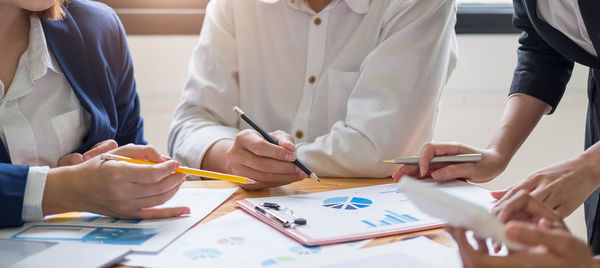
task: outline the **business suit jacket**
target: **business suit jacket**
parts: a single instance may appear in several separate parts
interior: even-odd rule
[[[94,144],[109,139],[115,139],[120,145],[131,143],[143,144],[143,121],[139,113],[139,99],[135,89],[132,61],[129,53],[124,29],[114,11],[105,5],[94,1],[78,0],[71,0],[67,6],[65,19],[57,21],[42,21],[44,31],[48,45],[82,105],[91,115],[90,129],[83,143],[77,152],[82,153],[90,149]],[[29,167],[13,165],[5,145],[0,140],[0,228],[21,225],[23,199]]]
[[[513,22],[515,26],[523,31],[519,40],[521,45],[518,50],[518,64],[515,70],[509,94],[522,93],[533,96],[551,105],[553,113],[564,92],[575,62],[582,64],[589,67],[588,95],[589,101],[586,123],[585,145],[586,149],[595,144],[600,138],[600,101],[597,96],[600,89],[600,58],[593,56],[573,42],[567,37],[537,16],[537,0],[513,0],[514,10]],[[597,53],[600,53],[600,0],[579,0],[578,2],[585,25]],[[600,223],[597,218],[599,195],[600,190],[596,190],[585,202],[585,216],[589,242],[595,254],[600,254]]]

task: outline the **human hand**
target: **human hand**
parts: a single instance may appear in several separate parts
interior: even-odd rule
[[[587,197],[599,186],[599,178],[596,171],[598,162],[595,156],[583,155],[574,159],[562,162],[534,172],[526,180],[515,186],[503,191],[492,192],[492,194],[496,199],[500,199],[496,206],[500,206],[518,192],[524,190],[553,210],[557,212],[559,216],[563,218],[569,215],[584,202]]]
[[[496,151],[491,149],[483,150],[459,143],[427,143],[422,148],[418,165],[414,165],[408,164],[401,167],[393,176],[397,182],[403,176],[407,175],[419,179],[428,178],[432,178],[438,181],[445,181],[453,179],[467,179],[473,182],[485,182],[494,178],[502,172],[508,164],[508,160]],[[471,163],[442,163],[430,164],[430,160],[437,156],[463,154],[470,154],[473,153],[482,153],[482,158],[480,161]]]
[[[596,264],[592,258],[592,254],[585,242],[579,240],[566,231],[561,229],[548,229],[546,224],[535,225],[518,222],[511,222],[506,227],[505,231],[508,238],[521,244],[528,246],[528,248],[521,251],[511,252],[506,256],[491,256],[488,254],[489,250],[483,240],[478,240],[478,246],[476,250],[470,245],[466,238],[465,230],[461,228],[451,227],[447,227],[447,230],[452,236],[458,245],[461,258],[463,262],[463,266],[467,268],[482,267],[592,267]]]
[[[519,190],[518,192],[508,198],[503,202],[493,207],[492,212],[497,215],[498,219],[504,223],[515,220],[517,221],[533,223],[539,223],[544,219],[555,224],[554,228],[560,227],[561,229],[568,230],[562,219],[557,213],[546,206],[543,203],[532,196],[524,190]]]
[[[269,133],[273,138],[278,141],[279,145],[275,145],[270,143],[266,140],[255,130],[246,129],[240,132],[234,141],[223,140],[230,143],[229,149],[225,152],[225,157],[227,161],[230,173],[250,178],[258,182],[254,184],[243,184],[242,187],[248,190],[252,190],[283,185],[302,180],[308,176],[305,173],[292,163],[295,161],[295,152],[296,148],[293,142],[293,138],[285,132],[279,130]]]
[[[118,148],[117,142],[111,139],[97,143],[89,150],[82,155],[78,153],[73,153],[62,156],[59,160],[57,164],[58,167],[76,165],[84,162],[92,158],[115,149]]]
[[[185,174],[173,173],[178,166],[176,161],[170,160],[166,161],[152,146],[128,145],[110,151],[108,153],[160,163],[155,165],[145,165],[116,161],[105,161],[96,156],[80,164],[52,169],[49,171],[42,201],[42,208],[44,215],[73,211],[86,211],[123,219],[148,219],[172,217],[190,213],[189,207],[154,208],[170,199],[178,190],[180,185],[185,181]]]

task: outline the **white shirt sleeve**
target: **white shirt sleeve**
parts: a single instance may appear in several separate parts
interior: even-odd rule
[[[389,22],[384,26],[380,43],[362,63],[359,77],[347,103],[347,114],[345,120],[334,123],[329,133],[317,138],[314,142],[297,144],[297,157],[321,177],[389,177],[398,166],[381,163],[383,159],[416,153],[424,143],[431,138],[441,92],[457,62],[457,44],[454,30],[456,10],[455,1],[417,1],[409,2],[399,1],[397,8],[391,8],[388,14]]]
[[[168,149],[171,156],[184,165],[195,167],[200,167],[205,154],[214,143],[223,139],[234,139],[239,130],[231,126],[237,125],[239,119],[232,110],[231,103],[238,103],[239,87],[237,80],[238,71],[232,14],[225,14],[232,11],[231,7],[217,5],[229,5],[230,1],[211,1],[208,5],[198,45],[191,59],[189,67],[189,77],[183,93],[183,100],[176,110],[174,120],[171,125],[168,141]]]
[[[29,170],[26,183],[24,197],[22,213],[22,221],[35,221],[43,219],[42,205],[42,201],[49,167],[31,166]]]

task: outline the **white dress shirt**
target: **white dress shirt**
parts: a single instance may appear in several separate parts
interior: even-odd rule
[[[582,17],[580,9],[578,4],[578,0],[537,0],[537,8],[538,16],[553,27],[562,33],[593,56],[598,56],[590,37]]]
[[[0,137],[11,158],[13,164],[30,166],[26,184],[22,214],[22,221],[40,220],[43,216],[41,206],[47,174],[49,167],[55,167],[60,157],[75,150],[81,145],[89,127],[90,114],[81,105],[79,101],[48,48],[40,20],[35,16],[31,16],[30,23],[29,46],[20,58],[17,69],[12,82],[5,95],[5,85],[0,80]]]
[[[232,106],[237,105],[268,131],[283,130],[296,138],[298,159],[321,177],[388,177],[398,166],[383,164],[381,160],[400,155],[414,155],[431,136],[441,91],[456,64],[457,48],[454,30],[456,9],[454,1],[440,0],[399,1],[389,0],[334,0],[317,14],[303,0],[216,0],[209,3],[198,45],[191,59],[188,80],[169,135],[169,151],[176,159],[186,165],[199,167],[206,152],[217,140],[234,139],[240,130],[250,127],[232,111]]]

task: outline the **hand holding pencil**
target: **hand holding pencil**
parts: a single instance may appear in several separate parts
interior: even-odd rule
[[[239,132],[234,140],[228,139],[224,139],[216,142],[205,155],[203,162],[205,168],[252,178],[257,183],[241,185],[245,189],[252,190],[283,185],[302,180],[308,177],[318,180],[317,176],[297,160],[295,154],[296,149],[293,138],[288,134],[279,130],[268,133],[261,128],[247,116],[238,108],[236,112],[242,119],[255,129],[246,129]]]

